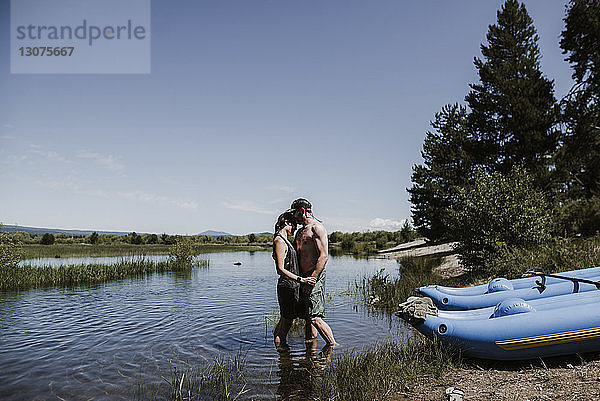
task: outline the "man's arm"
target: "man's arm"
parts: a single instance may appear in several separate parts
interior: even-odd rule
[[[322,271],[323,271],[328,260],[328,239],[327,232],[323,225],[318,224],[313,227],[313,237],[315,241],[316,247],[319,253],[315,268],[312,275],[316,280]]]

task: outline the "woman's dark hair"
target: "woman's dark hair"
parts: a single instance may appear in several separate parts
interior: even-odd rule
[[[293,215],[291,212],[284,212],[279,216],[275,225],[275,234],[277,234],[286,224],[287,223],[294,224],[295,222]]]

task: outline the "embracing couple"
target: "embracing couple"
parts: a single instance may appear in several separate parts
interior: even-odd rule
[[[305,338],[307,342],[316,342],[317,332],[324,338],[328,345],[336,345],[332,331],[328,324],[323,320],[325,308],[325,268],[328,258],[328,239],[326,230],[322,223],[313,216],[311,203],[305,199],[301,198],[292,202],[291,208],[281,214],[277,220],[275,227],[273,249],[273,256],[279,277],[277,285],[277,293],[281,317],[274,331],[274,341],[277,349],[286,347],[286,337],[294,319],[300,318],[305,320]],[[295,236],[295,246],[289,241],[288,237],[293,237],[298,225],[302,226]]]

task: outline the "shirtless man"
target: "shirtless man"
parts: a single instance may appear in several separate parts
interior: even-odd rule
[[[301,309],[306,318],[311,324],[306,326],[306,335],[308,341],[316,340],[316,334],[313,327],[317,330],[329,345],[336,345],[332,330],[328,324],[323,320],[325,308],[325,268],[328,258],[328,239],[325,227],[312,214],[312,205],[308,200],[301,198],[294,201],[290,207],[296,221],[303,226],[296,235],[295,241],[298,255],[300,275],[304,277],[312,276],[317,280],[314,285],[302,284],[300,299]]]

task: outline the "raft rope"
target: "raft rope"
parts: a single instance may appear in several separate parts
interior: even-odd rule
[[[524,277],[531,276],[537,276],[542,277],[542,282],[536,280],[536,283],[542,288],[542,292],[546,287],[545,282],[545,278],[548,277],[566,280],[573,282],[575,287],[573,292],[579,292],[579,288],[578,284],[583,283],[595,285],[597,289],[600,289],[600,281],[596,281],[584,279],[553,274],[548,274],[541,272],[541,270],[533,269],[529,270],[523,274]]]

